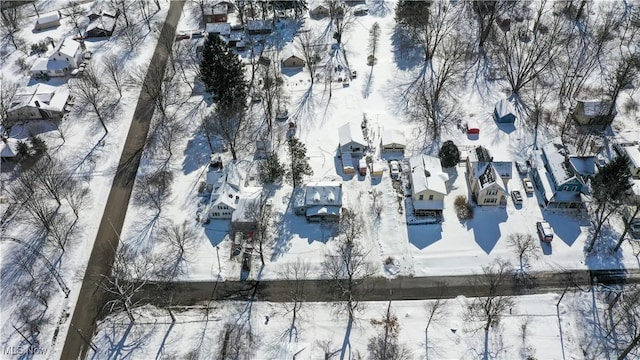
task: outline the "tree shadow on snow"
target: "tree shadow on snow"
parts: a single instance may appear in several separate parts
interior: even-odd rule
[[[421,47],[416,45],[415,41],[412,40],[409,32],[400,25],[396,25],[391,36],[392,49],[394,56],[394,60],[400,70],[408,70],[415,67],[424,62],[424,53]]]

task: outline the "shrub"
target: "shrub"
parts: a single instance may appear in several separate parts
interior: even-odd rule
[[[473,218],[473,207],[468,203],[466,196],[460,195],[455,198],[454,204],[458,218],[461,220],[468,220]]]
[[[441,161],[441,165],[445,168],[453,167],[458,164],[460,157],[460,152],[456,145],[450,140],[444,142],[438,154]]]

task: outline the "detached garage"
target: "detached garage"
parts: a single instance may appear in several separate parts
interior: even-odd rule
[[[383,131],[381,138],[381,146],[382,152],[404,152],[406,147],[406,141],[404,132],[398,130],[392,129]]]
[[[508,123],[513,124],[516,119],[515,110],[511,102],[506,99],[502,99],[495,105],[494,112],[494,116],[495,120],[499,123]]]

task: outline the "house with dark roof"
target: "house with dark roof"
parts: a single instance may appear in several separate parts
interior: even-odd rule
[[[605,127],[611,124],[617,113],[615,105],[608,100],[576,100],[576,104],[572,114],[572,116],[577,123],[583,126]]]
[[[513,164],[509,161],[495,161],[486,147],[479,146],[468,151],[467,159],[467,177],[471,190],[473,200],[479,205],[506,205],[507,189],[506,184],[512,177]]]
[[[542,146],[541,150],[536,151],[534,155],[534,166],[531,172],[533,182],[542,197],[544,205],[549,208],[568,209],[580,209],[586,207],[586,203],[591,200],[590,191],[590,178],[595,174],[596,164],[596,156],[580,156],[570,155],[568,150],[563,146],[558,138]]]

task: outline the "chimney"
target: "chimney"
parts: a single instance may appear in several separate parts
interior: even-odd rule
[[[55,46],[56,46],[54,41],[53,38],[49,37],[49,40],[52,47],[55,48]]]
[[[34,103],[37,108],[40,108],[40,104],[38,100],[35,100]]]

